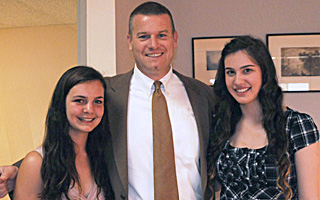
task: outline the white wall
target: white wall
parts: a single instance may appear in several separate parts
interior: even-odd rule
[[[88,65],[93,67],[100,71],[104,76],[111,76],[116,74],[116,52],[115,48],[116,44],[115,37],[115,0],[96,0],[92,1],[82,0],[78,0],[78,15],[79,33],[78,49],[79,59],[78,57],[79,64]]]

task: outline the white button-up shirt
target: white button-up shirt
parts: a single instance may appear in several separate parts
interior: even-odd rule
[[[153,80],[146,76],[136,67],[135,67],[130,86],[128,104],[128,168],[129,190],[129,200],[139,200],[137,199],[150,200],[154,199],[153,153],[152,113],[152,96],[154,89]],[[199,163],[200,157],[200,148],[199,137],[195,118],[187,93],[183,84],[179,78],[173,72],[171,68],[168,74],[160,80],[163,84],[161,89],[166,99],[172,128],[176,168],[179,196],[179,200],[193,200],[202,199],[200,169]]]

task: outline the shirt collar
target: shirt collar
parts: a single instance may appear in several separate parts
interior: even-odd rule
[[[133,75],[136,80],[139,81],[143,90],[147,91],[148,95],[152,95],[153,92],[155,88],[153,84],[154,82],[154,80],[153,80],[142,73],[135,64]],[[162,82],[162,86],[160,87],[166,92],[164,93],[169,94],[170,83],[172,79],[173,75],[172,65],[171,67],[170,65],[170,69],[168,73],[162,78],[159,80]]]

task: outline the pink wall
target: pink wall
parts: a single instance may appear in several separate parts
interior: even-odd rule
[[[175,59],[173,63],[175,69],[188,76],[192,76],[192,56],[191,37],[227,36],[243,35],[250,34],[265,40],[266,34],[271,33],[291,33],[320,32],[319,23],[320,16],[319,7],[320,5],[319,0],[310,0],[306,1],[296,0],[285,0],[281,1],[269,0],[262,0],[258,1],[252,0],[243,0],[239,1],[235,0],[187,0],[157,0],[161,3],[168,7],[172,13],[175,21],[176,28],[179,34],[178,46]],[[134,64],[126,42],[126,36],[128,29],[128,20],[130,12],[139,4],[145,1],[140,0],[134,0],[130,1],[122,0],[116,0],[116,23],[117,73],[121,73],[130,70]],[[285,104],[299,111],[309,113],[315,120],[320,127],[320,106],[319,106],[320,93],[285,93]]]

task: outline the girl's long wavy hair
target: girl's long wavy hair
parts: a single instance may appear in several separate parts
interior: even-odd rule
[[[242,115],[239,103],[230,95],[226,86],[225,77],[225,58],[229,55],[239,51],[243,51],[247,53],[252,60],[261,68],[262,74],[262,85],[258,94],[258,98],[262,108],[263,122],[263,126],[266,131],[269,145],[268,148],[268,153],[274,157],[279,171],[279,176],[277,182],[278,187],[281,189],[286,199],[290,199],[292,196],[292,191],[287,181],[290,169],[290,161],[287,154],[288,140],[285,129],[286,120],[282,105],[283,105],[283,96],[282,91],[278,84],[275,67],[269,52],[263,42],[250,36],[242,36],[234,39],[226,45],[222,51],[215,82],[213,87],[217,98],[217,103],[215,107],[216,111],[216,115],[215,117],[218,125],[215,128],[215,134],[210,137],[208,153],[208,164],[209,186],[213,193],[214,183],[215,179],[214,176],[218,157],[224,147],[225,142],[234,134],[236,126]]]
[[[102,75],[91,67],[81,66],[77,66],[66,71],[59,80],[54,91],[47,115],[46,120],[46,131],[43,145],[43,151],[44,155],[41,170],[41,174],[43,182],[43,189],[40,195],[41,199],[52,200],[61,199],[63,194],[69,200],[68,193],[69,189],[77,183],[81,193],[81,187],[75,163],[76,154],[74,148],[74,143],[69,134],[69,129],[70,125],[67,118],[66,111],[66,98],[70,90],[76,85],[87,81],[98,80],[101,82],[104,89],[104,96],[106,93],[106,85]],[[103,117],[100,123],[93,131],[89,133],[86,145],[86,150],[88,155],[91,171],[98,188],[98,193],[99,195],[102,191],[106,199],[113,199],[113,192],[112,192],[107,169],[106,159],[104,151],[107,138],[108,134],[108,126],[106,122],[107,111],[105,108]],[[106,100],[104,106],[106,109]]]

